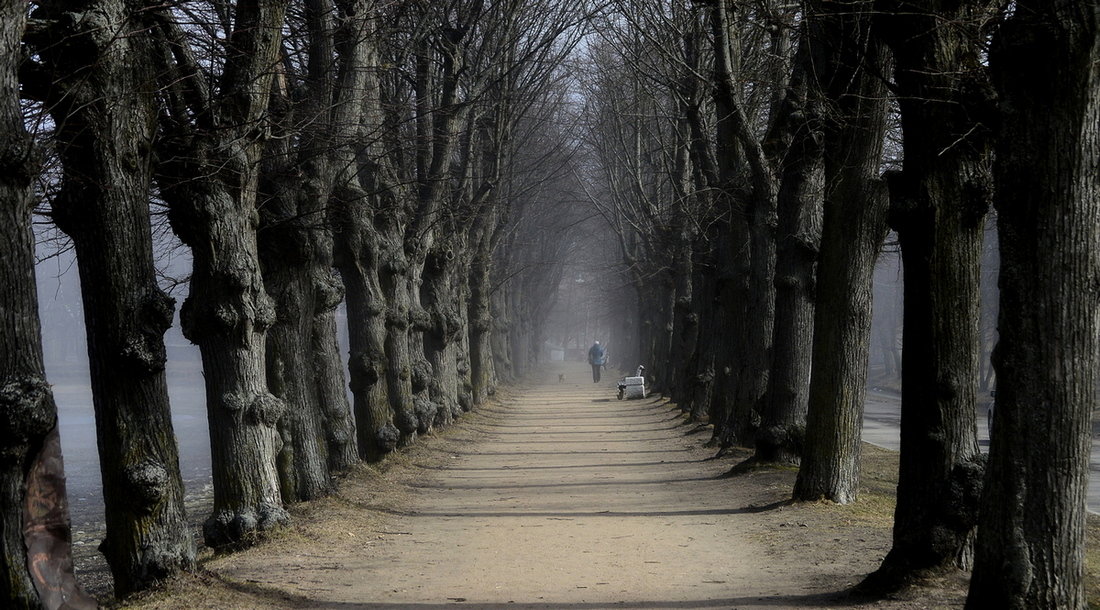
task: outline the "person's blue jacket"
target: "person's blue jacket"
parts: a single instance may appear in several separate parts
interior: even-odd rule
[[[604,365],[606,361],[606,352],[603,346],[601,346],[598,341],[593,344],[588,353],[588,363],[594,365]]]

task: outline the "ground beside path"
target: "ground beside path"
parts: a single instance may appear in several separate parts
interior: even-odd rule
[[[850,507],[787,503],[794,470],[766,470],[727,479],[716,478],[738,459],[708,460],[714,451],[701,447],[708,433],[685,423],[676,407],[655,399],[618,401],[612,379],[593,385],[586,364],[561,364],[441,433],[425,439],[378,469],[364,467],[343,482],[338,496],[296,508],[294,527],[251,550],[206,560],[203,574],[182,580],[137,604],[160,608],[495,608],[812,608],[816,607],[919,608],[962,607],[960,582],[950,581],[899,600],[858,603],[843,592],[877,566],[889,546],[889,484],[870,471],[863,500]],[[890,471],[891,453],[867,446],[867,459]]]

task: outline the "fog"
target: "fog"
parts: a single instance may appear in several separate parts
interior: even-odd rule
[[[42,321],[44,358],[47,378],[52,385],[59,416],[59,426],[73,523],[76,528],[103,520],[103,502],[81,298],[79,277],[72,249],[56,253],[56,244],[46,243],[39,246],[39,263],[36,268],[40,316]],[[167,377],[174,429],[178,440],[182,474],[189,504],[210,493],[211,469],[203,380],[198,349],[187,341],[179,330],[178,310],[174,324],[164,337],[168,356]],[[189,272],[189,260],[177,256],[169,266],[174,276],[183,277]],[[185,294],[185,287],[171,294],[177,299],[177,309]],[[118,371],[118,375],[127,375],[128,371]]]
[[[43,240],[38,251],[40,262],[36,268],[46,370],[58,407],[61,437],[74,525],[80,527],[102,521],[103,506],[78,273],[71,249],[59,252],[56,241]],[[607,345],[610,362],[617,368],[631,368],[640,363],[620,361],[619,356],[629,350],[615,343],[628,340],[630,311],[615,304],[633,291],[610,266],[572,265],[564,276],[547,326],[546,347],[551,359],[583,360],[590,344],[596,339]],[[190,507],[210,494],[211,468],[203,379],[198,349],[181,335],[177,311],[186,294],[186,284],[167,280],[162,283],[177,301],[176,321],[165,337],[168,356],[167,377],[174,429],[178,440],[182,474]],[[900,389],[900,367],[903,275],[898,254],[891,238],[877,265],[874,280],[874,312],[868,378],[870,387],[888,392]],[[988,364],[988,354],[995,339],[996,265],[996,243],[987,239],[987,258],[983,276],[983,364],[979,407],[982,412],[994,382]],[[162,233],[158,266],[166,278],[187,278],[191,260]],[[342,352],[347,353],[346,326],[339,324]]]

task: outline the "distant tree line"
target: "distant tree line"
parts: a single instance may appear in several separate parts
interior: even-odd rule
[[[928,575],[973,566],[969,608],[1083,608],[1083,534],[1091,423],[1096,391],[1100,254],[1098,34],[1096,3],[1019,1],[808,0],[801,2],[710,0],[612,0],[588,49],[586,147],[589,194],[618,244],[621,282],[632,289],[615,306],[633,323],[616,326],[611,342],[627,361],[646,362],[653,387],[673,399],[692,419],[711,423],[715,448],[753,447],[752,461],[799,465],[793,499],[850,502],[856,497],[870,334],[873,267],[888,231],[895,235],[904,267],[902,390],[901,461],[892,551],[861,588],[889,592]],[[999,295],[995,324],[981,318],[983,230],[992,205],[1000,243],[984,247],[999,250]],[[994,372],[979,364],[992,345],[994,325],[1000,337],[991,357],[997,382],[996,432],[987,458],[979,452],[975,420],[978,388],[987,389]]]

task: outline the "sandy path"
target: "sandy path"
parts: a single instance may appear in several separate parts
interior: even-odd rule
[[[550,368],[544,383],[528,385],[513,397],[462,422],[460,434],[440,441],[430,452],[413,453],[402,478],[414,490],[400,511],[367,524],[356,520],[363,511],[350,507],[347,518],[324,517],[331,529],[215,561],[211,567],[238,591],[270,607],[358,608],[436,608],[444,606],[527,608],[747,608],[825,607],[850,576],[875,566],[875,552],[861,549],[882,543],[848,536],[832,526],[787,522],[792,513],[776,501],[790,493],[787,473],[737,480],[714,478],[730,467],[730,461],[708,461],[699,436],[690,436],[677,411],[655,400],[617,401],[611,380],[598,385],[581,381],[589,374],[583,363]],[[822,542],[807,541],[805,534],[816,529]],[[569,381],[559,384],[556,373],[564,369]]]
[[[386,550],[401,561],[391,564],[386,582],[379,582],[366,598],[393,603],[463,601],[479,606],[492,603],[609,604],[644,601],[718,600],[729,597],[730,583],[752,575],[730,573],[729,550],[751,550],[751,545],[735,536],[729,504],[722,501],[722,483],[713,479],[724,467],[699,463],[699,457],[688,450],[676,415],[650,401],[607,401],[608,390],[588,384],[554,384],[531,389],[515,402],[496,408],[495,423],[481,423],[485,438],[469,451],[454,454],[450,464],[423,483],[414,514],[393,524],[408,534],[392,541]],[[431,558],[427,566],[415,563],[408,553]]]

